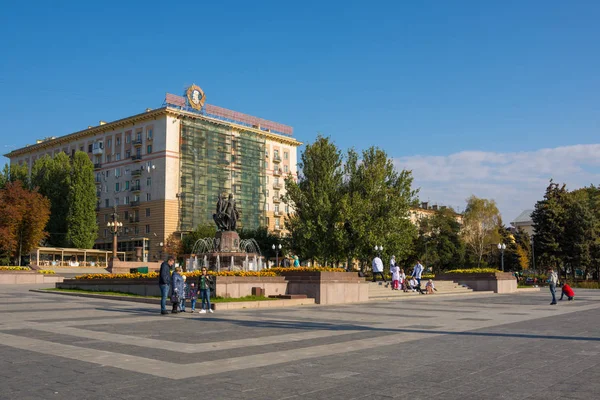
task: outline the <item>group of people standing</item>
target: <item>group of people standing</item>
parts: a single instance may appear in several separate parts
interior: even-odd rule
[[[172,308],[171,313],[186,312],[186,300],[190,299],[191,313],[195,312],[196,302],[199,295],[201,299],[201,309],[199,313],[213,312],[210,301],[210,286],[212,283],[212,279],[207,273],[207,268],[203,266],[201,274],[195,282],[186,283],[187,277],[183,275],[180,267],[173,268],[175,261],[173,257],[170,257],[161,264],[159,275],[159,284],[161,295],[161,314],[168,314],[167,307],[167,298],[169,298],[172,304]]]
[[[410,291],[410,290],[418,292],[421,294],[431,294],[435,291],[437,291],[433,282],[430,278],[427,283],[424,291],[421,287],[421,280],[424,269],[423,265],[418,260],[412,271],[410,278],[407,282],[407,276],[404,272],[396,263],[395,256],[392,256],[390,260],[390,271],[392,282],[392,290],[399,290],[401,289],[406,292]],[[380,257],[376,256],[373,260],[372,264],[373,276],[373,282],[376,282],[376,277],[379,275],[384,282],[387,282],[384,273],[383,263]]]

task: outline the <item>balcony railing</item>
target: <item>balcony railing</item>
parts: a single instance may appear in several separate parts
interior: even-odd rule
[[[130,217],[129,220],[130,223],[138,223],[140,222],[140,218],[138,217]]]
[[[130,202],[131,207],[139,207],[140,205],[140,200],[134,200]]]
[[[275,225],[274,230],[276,231],[280,231],[282,230],[282,226],[280,225]]]
[[[274,164],[275,163],[280,163],[282,161],[280,156],[278,155],[274,156],[272,159]]]
[[[132,161],[141,161],[142,159],[142,155],[132,155],[131,157]]]
[[[136,139],[132,141],[132,144],[135,146],[141,146],[142,144],[142,139],[140,138],[138,139]]]
[[[138,177],[142,175],[142,170],[138,169],[134,169],[131,173],[132,177]]]
[[[273,175],[276,176],[281,176],[281,170],[279,169],[274,169],[273,171]]]
[[[141,190],[141,186],[139,185],[133,185],[132,187],[131,185],[130,191],[139,191]]]
[[[281,200],[280,196],[273,196],[273,198],[272,198],[274,203],[280,203],[281,201]]]
[[[273,183],[273,188],[276,189],[280,189],[282,188],[282,184],[280,183]]]
[[[282,215],[280,211],[274,211],[274,216],[278,217]]]
[[[94,169],[100,169],[102,168],[102,164],[100,163],[94,163]]]

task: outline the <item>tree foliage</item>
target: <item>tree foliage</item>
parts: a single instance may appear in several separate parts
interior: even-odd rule
[[[97,237],[97,231],[98,231],[95,208],[97,200],[93,165],[87,154],[78,150],[72,159],[67,202],[68,206],[67,223],[67,231],[66,240],[72,246],[78,248],[92,248]]]
[[[463,218],[463,229],[462,236],[468,248],[476,260],[478,268],[482,263],[483,257],[490,249],[490,245],[499,243],[499,228],[502,224],[499,211],[494,200],[482,199],[473,195],[467,200],[467,204]]]
[[[287,193],[283,200],[295,212],[286,217],[286,227],[289,231],[289,245],[292,251],[303,259],[312,259],[324,265],[335,264],[352,257],[365,262],[372,257],[374,245],[383,245],[386,258],[394,254],[400,260],[410,255],[412,242],[416,235],[416,228],[409,222],[408,213],[416,192],[411,188],[412,176],[410,171],[396,171],[392,162],[383,150],[371,147],[360,154],[351,149],[348,153],[345,162],[340,151],[330,139],[319,136],[314,143],[307,146],[301,157],[300,166],[302,173],[296,183],[291,176],[286,179]]]
[[[49,218],[50,206],[48,199],[37,192],[26,189],[20,181],[6,183],[0,191],[0,250],[10,255],[20,266],[20,261],[23,256],[29,253],[32,248],[36,247],[45,236],[44,228]]]
[[[415,256],[423,262],[426,267],[431,266],[434,272],[440,272],[457,267],[461,267],[464,261],[465,251],[465,245],[460,234],[461,230],[461,226],[457,219],[456,213],[450,208],[440,210],[436,211],[434,215],[420,221],[419,226],[419,235],[415,245]]]
[[[19,181],[22,182],[22,186],[25,188],[30,188],[30,183],[28,167],[26,165],[10,164],[12,165],[6,164],[5,165],[0,176],[0,189],[4,189],[7,183]]]

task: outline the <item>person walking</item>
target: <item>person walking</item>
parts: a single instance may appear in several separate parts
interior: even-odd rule
[[[199,278],[198,284],[198,288],[200,292],[201,300],[201,309],[198,313],[207,313],[205,312],[214,313],[211,307],[210,298],[210,285],[212,281],[211,277],[207,275],[207,268],[203,266],[201,275]]]
[[[413,269],[412,276],[413,277],[417,280],[419,287],[421,283],[422,272],[423,274],[423,269],[424,269],[419,260],[418,259],[417,263]]]
[[[556,297],[556,286],[558,282],[558,276],[556,272],[551,268],[548,271],[548,278],[547,280],[552,297],[552,301],[549,305],[555,305],[557,304]]]
[[[171,268],[174,263],[174,257],[170,257],[161,264],[159,275],[159,286],[161,294],[161,314],[168,314],[166,307],[167,298],[171,282]]]
[[[387,282],[384,275],[383,274],[383,269],[384,269],[382,260],[379,256],[375,256],[375,257],[372,262],[373,278],[373,282],[376,282],[376,275],[380,275],[384,283],[388,283]]]
[[[171,289],[171,300],[173,307],[171,313],[178,313],[179,311],[180,302],[183,300],[184,294],[184,280],[181,274],[181,267],[176,267],[173,273],[171,278],[172,282]]]

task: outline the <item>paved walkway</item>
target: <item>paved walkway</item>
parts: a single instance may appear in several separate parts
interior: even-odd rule
[[[600,389],[600,291],[577,290],[577,301],[550,306],[547,292],[512,295],[436,297],[377,302],[349,305],[230,311],[206,315],[194,314],[160,316],[155,305],[32,293],[22,286],[0,286],[0,398],[115,399],[185,398],[194,399],[426,399],[543,399],[554,398],[593,399]]]

